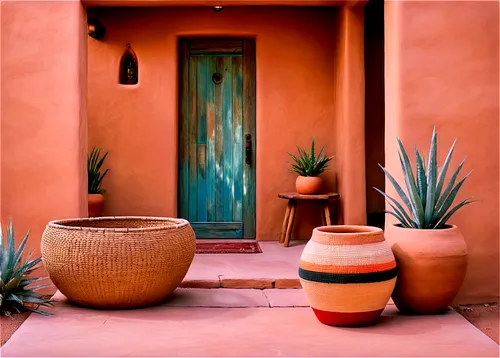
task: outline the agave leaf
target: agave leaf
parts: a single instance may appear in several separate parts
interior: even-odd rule
[[[9,226],[7,230],[7,245],[5,251],[2,253],[4,257],[2,261],[2,264],[0,268],[1,273],[1,277],[0,277],[3,282],[9,282],[14,266],[15,245],[14,238],[14,231],[12,219]]]
[[[23,304],[23,301],[16,295],[10,292],[5,296],[5,301],[13,301],[17,302],[21,304]]]
[[[39,258],[25,262],[21,267],[20,269],[16,271],[16,277],[23,276],[23,275],[27,275],[32,271],[29,269],[34,269],[34,268],[42,259],[40,256]]]
[[[40,284],[35,286],[29,287],[27,289],[32,291],[36,291],[43,288],[48,287],[52,287],[53,285],[49,283],[44,283],[46,284]]]
[[[419,194],[423,201],[423,206],[425,206],[425,201],[427,193],[427,178],[425,172],[425,167],[423,163],[423,160],[416,146],[415,145],[416,161],[417,183]]]
[[[472,172],[471,170],[465,177],[461,179],[449,194],[442,206],[437,212],[437,213],[433,218],[434,220],[430,223],[432,226],[443,217],[448,210],[449,208],[452,204],[460,188]]]
[[[427,174],[427,196],[425,202],[425,214],[424,227],[431,223],[432,218],[434,210],[435,202],[435,198],[437,175],[437,138],[436,129],[434,126],[429,153],[428,169]]]
[[[452,176],[445,190],[441,196],[440,197],[436,205],[436,209],[440,209],[444,203],[444,202],[453,188],[456,180],[463,166],[466,159],[465,157],[464,159],[457,168],[453,175]]]
[[[466,205],[474,202],[476,201],[469,200],[472,198],[468,198],[458,204],[449,211],[434,227],[435,229],[439,229],[443,228],[446,224],[446,223],[457,210]]]
[[[448,153],[438,178],[438,182],[436,190],[436,198],[440,198],[441,192],[447,172],[452,156],[456,142],[456,140],[455,140],[452,145],[449,152]]]
[[[32,312],[37,313],[43,316],[50,316],[51,314],[47,312],[35,309],[28,307],[24,307],[28,310]]]
[[[398,202],[393,198],[379,189],[374,187],[374,189],[385,197],[391,207],[401,215],[405,220],[408,226],[412,227],[416,227],[417,226],[415,222],[410,218],[400,203]],[[392,206],[391,201],[397,208],[397,209]]]
[[[403,174],[411,204],[414,210],[414,218],[420,228],[424,221],[424,212],[421,200],[418,194],[416,186],[415,179],[408,157],[404,148],[401,141],[398,138],[398,142],[400,147],[400,159],[403,163]]]
[[[389,214],[393,216],[400,222],[403,227],[412,228],[404,224],[404,219],[396,213],[393,212],[388,210],[384,210],[384,213]]]
[[[401,187],[390,173],[383,166],[379,164],[379,165],[395,189],[397,193],[403,201],[404,203],[408,208],[410,212],[411,214],[412,212],[412,207],[409,200],[407,196]]]
[[[22,279],[21,275],[17,277],[11,278],[5,285],[5,289],[7,292],[12,291],[18,287]]]
[[[17,267],[21,261],[28,238],[30,232],[29,228],[24,238],[18,248],[15,254],[14,260],[15,262],[14,266]]]

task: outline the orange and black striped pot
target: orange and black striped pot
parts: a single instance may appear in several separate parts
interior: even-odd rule
[[[364,326],[374,324],[378,319],[387,304],[395,286],[397,275],[396,261],[389,245],[385,240],[383,230],[379,228],[366,226],[338,225],[340,226],[323,226],[314,229],[311,239],[305,247],[301,257],[299,268],[299,275],[301,283],[310,304],[319,321],[327,325],[342,326]]]

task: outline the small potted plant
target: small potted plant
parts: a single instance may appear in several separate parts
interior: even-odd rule
[[[104,203],[104,198],[103,193],[105,190],[101,188],[101,183],[109,169],[107,169],[101,173],[101,167],[108,154],[107,152],[101,157],[100,155],[101,149],[94,147],[88,157],[87,168],[88,166],[88,207],[89,217],[99,216],[102,211]]]
[[[414,175],[410,161],[402,142],[398,138],[399,154],[406,192],[402,187],[386,169],[382,168],[403,203],[376,188],[386,199],[392,210],[385,212],[397,218],[399,223],[386,225],[386,237],[396,257],[398,268],[398,279],[392,297],[399,310],[403,312],[426,314],[440,313],[446,311],[460,289],[466,273],[468,253],[466,243],[457,227],[447,222],[457,210],[472,202],[471,198],[467,198],[456,205],[452,206],[459,190],[470,173],[456,182],[464,163],[464,159],[446,183],[445,179],[455,146],[455,140],[438,174],[437,161],[437,135],[434,127],[427,166],[417,148],[415,148],[416,162]]]
[[[321,190],[322,182],[322,178],[318,176],[325,171],[333,157],[326,157],[323,152],[324,150],[324,145],[316,156],[315,149],[315,143],[313,138],[309,154],[304,150],[297,146],[298,152],[298,156],[288,153],[294,161],[291,165],[289,171],[299,175],[296,180],[296,191],[300,194],[304,194],[309,195],[316,194]]]
[[[6,244],[5,244],[0,226],[0,264],[1,268],[0,293],[0,315],[10,317],[16,313],[20,313],[24,311],[31,311],[45,316],[49,314],[39,308],[52,305],[52,301],[50,295],[46,295],[36,292],[42,288],[53,286],[50,284],[37,284],[41,280],[46,279],[46,277],[33,277],[30,275],[39,268],[38,264],[42,261],[41,257],[32,260],[29,258],[22,259],[25,254],[24,250],[27,243],[29,232],[28,232],[16,250],[15,246],[14,230],[12,220],[7,230]]]

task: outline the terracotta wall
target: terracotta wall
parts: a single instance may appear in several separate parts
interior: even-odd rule
[[[29,245],[34,249],[34,255],[39,254],[41,234],[47,222],[54,219],[87,215],[86,202],[86,164],[84,160],[86,153],[86,126],[84,103],[86,92],[86,43],[85,11],[79,2],[9,2],[1,2],[1,116],[1,221],[4,228],[12,216],[17,234],[17,239],[21,240],[27,230],[31,229]]]
[[[470,259],[466,280],[456,302],[484,302],[498,300],[499,290],[499,58],[499,2],[395,2],[389,1],[386,5],[386,162],[389,169],[400,178],[395,137],[399,136],[409,149],[415,144],[427,153],[433,126],[436,125],[439,138],[439,163],[443,160],[454,139],[458,140],[451,167],[455,168],[464,157],[468,157],[462,173],[475,170],[461,189],[456,201],[472,196],[479,201],[460,210],[449,222],[459,226],[468,244]]]
[[[347,8],[343,7],[339,9],[336,20],[337,30],[337,37],[335,41],[337,55],[335,65],[335,133],[338,157],[336,162],[337,168],[338,190],[341,195],[339,210],[339,223],[362,225],[366,224],[365,170],[364,112],[364,47],[363,43],[364,15],[362,7]]]
[[[99,17],[108,30],[102,42],[89,38],[89,146],[98,145],[109,152],[107,163],[110,171],[103,185],[108,190],[105,214],[122,215],[156,215],[175,216],[177,209],[177,60],[177,40],[179,36],[196,36],[200,35],[252,37],[256,39],[257,66],[257,238],[261,240],[274,240],[278,238],[286,202],[277,198],[277,192],[294,190],[295,175],[288,173],[288,151],[295,151],[295,144],[306,148],[315,136],[317,144],[325,144],[328,154],[342,155],[336,145],[340,134],[335,131],[335,71],[342,70],[334,64],[340,60],[336,45],[337,15],[336,8],[243,8],[227,8],[219,14],[208,8],[115,8],[99,9]],[[139,63],[139,83],[137,87],[118,85],[118,68],[119,60],[128,41],[136,52]],[[306,204],[299,207],[295,237],[308,238],[314,225],[320,224],[318,208]],[[333,166],[324,176],[328,187],[335,188],[336,161]],[[362,206],[357,209],[364,215]]]

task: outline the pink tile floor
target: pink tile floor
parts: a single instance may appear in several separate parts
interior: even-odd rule
[[[394,305],[388,305],[377,325],[364,328],[339,328],[326,326],[318,322],[309,307],[303,307],[305,303],[302,290],[208,289],[179,289],[171,299],[159,306],[143,309],[120,311],[105,311],[82,308],[68,303],[62,295],[57,294],[57,302],[50,317],[31,316],[1,349],[1,357],[109,357],[122,356],[145,357],[175,356],[208,357],[259,357],[282,356],[298,357],[355,356],[445,356],[449,357],[470,356],[499,356],[499,346],[454,311],[439,316],[401,316]],[[281,291],[277,296],[274,291]]]
[[[364,328],[341,328],[325,326],[317,321],[301,289],[277,289],[272,287],[295,286],[298,282],[297,267],[304,242],[285,248],[275,242],[260,242],[264,254],[220,255],[197,255],[184,282],[185,286],[226,287],[214,289],[180,288],[164,303],[155,307],[133,310],[115,311],[93,310],[72,305],[60,293],[56,294],[57,302],[50,317],[31,315],[28,319],[1,349],[1,357],[108,357],[123,356],[146,357],[174,356],[209,357],[259,357],[282,356],[298,357],[355,356],[448,356],[499,357],[499,346],[457,313],[453,311],[437,316],[401,316],[391,301],[377,325]]]

